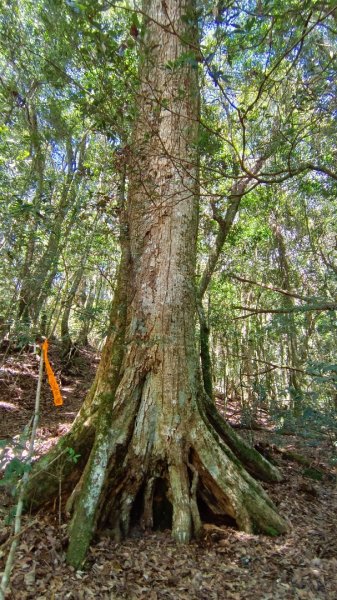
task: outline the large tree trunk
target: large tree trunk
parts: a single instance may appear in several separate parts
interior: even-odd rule
[[[248,463],[251,471],[267,479],[280,480],[278,471],[238,439],[220,418],[202,390],[195,341],[195,315],[196,311],[195,270],[198,211],[198,171],[197,148],[198,120],[198,91],[196,62],[193,58],[197,51],[196,19],[193,0],[144,0],[144,30],[137,115],[131,147],[128,151],[129,169],[129,194],[122,230],[122,263],[119,274],[109,336],[95,381],[70,434],[36,468],[29,495],[38,489],[39,501],[52,493],[55,482],[46,475],[63,460],[66,445],[82,452],[80,467],[86,466],[68,502],[68,508],[72,515],[68,561],[77,567],[81,564],[96,528],[108,528],[115,539],[127,535],[132,525],[138,522],[144,528],[156,526],[166,513],[172,527],[172,535],[177,541],[188,542],[201,528],[200,506],[205,507],[213,514],[229,515],[245,531],[263,531],[275,534],[285,530],[285,524],[262,489],[242,466],[237,457]],[[79,471],[64,460],[63,474],[65,485],[72,485]],[[160,497],[159,511],[154,507]]]

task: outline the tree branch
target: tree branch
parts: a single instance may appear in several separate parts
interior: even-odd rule
[[[252,308],[244,306],[233,306],[232,308],[235,310],[242,310],[249,311],[250,314],[237,316],[233,319],[236,320],[247,318],[259,314],[287,314],[297,312],[297,313],[315,311],[332,311],[337,310],[337,303],[331,302],[322,302],[324,303],[308,305],[296,306],[291,308],[273,309],[262,309]]]
[[[225,273],[225,276],[239,281],[245,283],[249,283],[275,292],[301,300],[306,301],[311,301],[312,299],[311,297],[305,296],[300,295],[292,291],[287,290],[269,285],[264,283],[249,279],[247,277],[239,276],[233,273]]]
[[[198,289],[198,296],[201,301],[210,282],[212,276],[214,272],[220,255],[239,208],[241,200],[246,191],[246,189],[257,171],[258,172],[265,161],[265,157],[260,157],[255,163],[252,169],[252,174],[234,182],[232,186],[227,208],[224,218],[220,215],[215,203],[212,204],[213,213],[213,217],[217,222],[219,226],[213,250],[210,252],[207,263],[201,278]]]
[[[271,362],[260,359],[250,357],[251,361],[263,364],[270,367],[268,370],[258,373],[259,375],[276,369],[289,370],[294,372],[298,372],[306,375],[319,377],[322,375],[319,373],[311,373],[304,369],[298,368],[293,367],[288,365],[281,365]],[[231,356],[242,359],[246,359],[243,355],[231,354]],[[252,375],[245,374],[246,377],[252,377],[258,375],[256,373]]]

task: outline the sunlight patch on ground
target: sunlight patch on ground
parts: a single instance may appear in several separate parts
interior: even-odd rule
[[[28,436],[23,433],[15,436],[11,439],[6,440],[6,445],[1,448],[0,461],[0,473],[4,471],[7,465],[15,458],[23,462],[27,458],[29,445],[29,434]],[[59,437],[65,435],[71,429],[71,423],[60,423],[53,436],[47,428],[38,428],[34,445],[34,452],[33,461],[37,460],[42,455],[46,453],[50,448],[56,444],[59,439]],[[65,413],[68,415],[73,417],[75,413]]]
[[[0,408],[3,408],[7,410],[14,411],[18,411],[18,407],[15,405],[11,403],[3,401],[0,401]]]

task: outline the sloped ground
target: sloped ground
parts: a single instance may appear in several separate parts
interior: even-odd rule
[[[230,528],[206,525],[203,539],[188,546],[178,546],[172,542],[169,531],[144,534],[136,529],[131,538],[117,545],[104,535],[95,541],[82,571],[76,572],[65,564],[66,527],[57,502],[50,512],[31,516],[25,516],[8,598],[15,600],[85,600],[89,599],[120,600],[254,600],[284,599],[333,600],[337,597],[337,497],[336,473],[331,464],[333,445],[328,435],[317,447],[300,436],[276,436],[269,426],[269,431],[250,432],[249,436],[254,435],[254,443],[259,443],[281,467],[285,476],[284,483],[268,487],[268,492],[290,524],[289,534],[278,538],[247,535]],[[13,455],[13,438],[18,447],[20,434],[32,415],[37,380],[38,362],[34,354],[18,353],[0,357],[0,439],[7,439],[11,447],[7,459]],[[47,383],[43,387],[41,417],[37,443],[38,452],[44,452],[70,425],[93,378],[98,358],[92,351],[82,352],[70,374],[62,375],[57,348],[51,347],[50,358],[62,384],[64,407],[54,408]],[[5,521],[10,509],[11,498],[3,494],[0,531],[1,569],[4,562],[9,544],[10,527]],[[306,466],[279,453],[278,448],[299,453],[307,460]],[[231,406],[231,416],[236,412]]]
[[[58,430],[69,427],[81,405],[86,391],[92,382],[99,359],[98,355],[88,348],[80,350],[71,367],[66,370],[62,368],[58,344],[50,343],[48,356],[60,386],[64,402],[62,407],[54,407],[52,395],[45,375],[44,377],[41,396],[41,407],[38,439],[56,437],[62,432]],[[0,439],[9,438],[20,434],[29,421],[34,411],[35,397],[38,378],[39,360],[32,347],[28,351],[6,352],[0,354]]]

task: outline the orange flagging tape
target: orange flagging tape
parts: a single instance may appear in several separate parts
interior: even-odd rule
[[[48,340],[46,339],[42,344],[41,348],[42,348],[45,365],[49,383],[53,394],[54,402],[55,406],[63,405],[63,402],[60,390],[54,374],[48,358]]]

